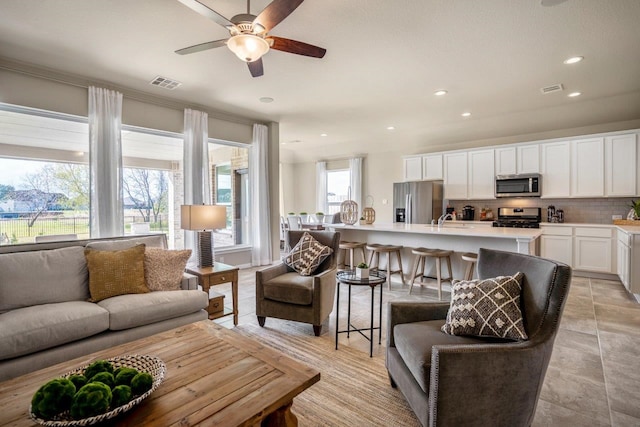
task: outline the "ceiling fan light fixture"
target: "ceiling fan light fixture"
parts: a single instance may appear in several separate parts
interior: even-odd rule
[[[239,34],[232,37],[227,41],[227,45],[232,52],[241,60],[247,62],[253,62],[259,59],[269,51],[270,47],[268,42],[264,39],[258,36],[251,34]]]

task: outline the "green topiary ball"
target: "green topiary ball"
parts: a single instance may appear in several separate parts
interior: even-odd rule
[[[111,406],[114,409],[120,406],[127,404],[132,399],[133,395],[131,388],[127,385],[118,385],[112,389],[112,394],[113,396]]]
[[[68,378],[75,386],[76,390],[78,390],[88,382],[87,378],[83,375],[76,374],[72,375]]]
[[[76,387],[70,380],[62,378],[58,378],[50,381],[43,385],[34,395],[31,403],[33,413],[43,419],[50,419],[54,416],[70,408],[74,394],[76,393]]]
[[[109,372],[113,375],[114,369],[111,363],[105,360],[99,360],[94,362],[87,367],[84,372],[84,376],[88,379],[90,379],[98,373],[101,372]]]
[[[99,372],[90,379],[89,382],[100,382],[106,384],[110,389],[114,387],[115,385],[115,380],[114,375],[108,372]]]
[[[103,383],[99,382],[90,382],[81,388],[73,397],[70,412],[72,418],[77,419],[87,418],[105,413],[111,404],[112,398],[112,393],[109,387]]]
[[[131,381],[131,388],[134,395],[140,395],[151,389],[153,383],[153,379],[151,375],[145,372],[141,372],[136,375]]]
[[[139,373],[136,369],[123,367],[116,369],[115,380],[115,385],[125,385],[130,386],[132,379]]]

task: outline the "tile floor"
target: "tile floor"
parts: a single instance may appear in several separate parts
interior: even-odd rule
[[[538,405],[534,426],[640,426],[640,305],[629,296],[620,282],[579,277],[574,277]],[[257,324],[255,313],[255,268],[240,270],[239,298],[240,324]],[[412,295],[408,295],[408,286],[400,284],[399,278],[394,278],[391,290],[384,288],[383,296],[383,328],[386,322],[386,306],[389,300],[437,300],[437,290],[428,286],[414,287]],[[365,326],[369,323],[370,292],[368,288],[353,289],[352,300],[352,323]],[[368,353],[370,343],[354,333],[348,340],[345,334],[340,334],[339,345],[348,345]],[[335,309],[324,327],[320,339],[335,341]],[[342,284],[340,311],[341,330],[346,323],[346,286]],[[385,328],[381,345],[374,344],[374,358],[384,358]],[[227,294],[226,303],[230,304],[230,285],[219,285],[214,290]],[[268,318],[265,327],[277,328],[282,320]],[[227,327],[233,327],[232,318],[226,317],[215,321]],[[378,306],[378,294],[376,289],[376,314]],[[448,298],[448,292],[442,298]],[[309,326],[310,335],[313,329]]]

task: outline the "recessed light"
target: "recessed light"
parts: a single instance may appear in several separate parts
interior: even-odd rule
[[[274,99],[270,97],[263,97],[259,98],[259,101],[263,103],[270,103],[274,101]]]
[[[580,62],[585,58],[581,56],[575,56],[569,58],[564,61],[564,64],[574,64]]]
[[[463,117],[467,117],[471,116],[471,112],[465,112],[461,114],[462,116]]]
[[[576,97],[581,95],[581,92],[573,92],[569,94],[568,93],[568,97]]]
[[[323,133],[319,135],[322,137],[325,137],[329,135],[325,133]]]
[[[434,95],[437,96],[443,96],[447,94],[448,92],[445,90],[438,90],[434,92]]]
[[[393,126],[387,126],[386,129],[389,130],[395,130],[395,127]]]

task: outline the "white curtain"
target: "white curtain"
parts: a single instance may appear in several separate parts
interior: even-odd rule
[[[355,201],[358,205],[359,215],[360,217],[363,208],[362,199],[362,167],[363,157],[349,158],[350,176],[351,200]]]
[[[184,176],[184,205],[201,204],[207,204],[211,203],[210,196],[208,146],[208,114],[197,110],[184,109],[184,142],[183,146]],[[192,231],[185,231],[185,249],[192,249],[192,261],[196,260],[196,232]]]
[[[316,195],[317,199],[316,204],[316,211],[325,213],[323,214],[328,214],[327,193],[327,183],[326,162],[322,161],[316,162]]]
[[[251,199],[251,212],[252,256],[252,265],[256,266],[263,265],[268,265],[272,263],[271,244],[271,229],[270,212],[268,166],[269,153],[268,148],[268,130],[267,126],[259,124],[253,124],[253,140],[251,152],[249,174],[250,172],[250,186],[252,190]]]
[[[90,208],[91,237],[110,237],[124,235],[122,189],[122,181],[123,173],[122,169],[121,138],[122,94],[118,92],[90,86],[88,97],[89,122]]]

